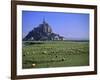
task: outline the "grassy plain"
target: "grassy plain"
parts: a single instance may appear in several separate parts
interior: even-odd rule
[[[89,65],[89,42],[87,41],[31,41],[27,42],[23,41],[22,56],[22,66],[24,69],[29,68],[42,68],[57,67],[66,67],[71,66],[69,67],[74,66],[85,66]],[[35,66],[32,66],[32,64],[35,64]]]

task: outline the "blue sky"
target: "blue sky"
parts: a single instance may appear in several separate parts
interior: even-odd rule
[[[28,34],[28,32],[36,27],[43,22],[43,18],[45,18],[45,20],[51,27],[54,33],[60,34],[62,36],[69,40],[89,40],[89,14],[75,13],[70,13],[54,12],[44,12],[28,11],[22,11],[22,25],[23,37]]]

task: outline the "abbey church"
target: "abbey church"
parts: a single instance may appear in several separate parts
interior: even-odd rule
[[[43,22],[36,27],[27,34],[23,39],[23,41],[40,41],[53,40],[62,40],[65,38],[59,35],[60,34],[53,33],[51,26],[44,20],[46,19],[43,19]]]

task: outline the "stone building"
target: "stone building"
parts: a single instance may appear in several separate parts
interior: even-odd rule
[[[29,40],[33,41],[31,40],[38,41],[51,40],[63,40],[63,37],[58,34],[54,33],[53,32],[51,27],[45,20],[44,18],[42,23],[38,25],[39,26],[35,28],[28,33],[23,40],[25,41]]]

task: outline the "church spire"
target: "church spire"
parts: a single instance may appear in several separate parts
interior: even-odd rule
[[[45,22],[45,18],[43,18],[43,24],[47,23]]]

